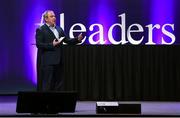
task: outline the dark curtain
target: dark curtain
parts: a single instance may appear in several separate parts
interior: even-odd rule
[[[176,45],[172,46],[134,46],[130,45],[108,46],[98,46],[87,45],[83,46],[64,46],[64,79],[65,77],[64,89],[68,91],[78,91],[79,100],[113,100],[148,101],[180,101],[180,53],[179,55],[180,46]]]

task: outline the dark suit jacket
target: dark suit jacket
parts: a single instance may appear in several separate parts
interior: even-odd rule
[[[54,34],[46,24],[44,24],[44,25],[37,29],[36,32],[36,45],[38,49],[37,60],[37,62],[39,66],[48,65],[55,65],[59,64],[62,60],[62,55],[63,57],[62,50],[62,41],[58,46],[54,47],[53,44],[53,40],[56,38]],[[78,38],[70,39],[65,36],[65,34],[61,27],[56,26],[56,28],[59,34],[59,38],[61,37],[65,37],[63,41],[64,42],[70,44],[75,44],[80,42],[76,39]]]

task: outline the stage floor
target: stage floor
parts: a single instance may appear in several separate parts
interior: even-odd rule
[[[102,116],[130,116],[128,117],[135,116],[180,116],[180,102],[141,102],[123,101],[122,102],[123,103],[141,103],[141,114],[100,114],[96,113],[96,101],[78,101],[76,105],[76,111],[73,113],[68,113],[50,114],[38,114],[20,113],[16,113],[16,103],[17,97],[15,96],[1,96],[0,99],[0,116],[24,116],[22,117],[29,116],[57,116],[71,116],[69,117],[77,116],[79,117],[84,116],[82,117],[91,116],[97,116],[95,117]],[[119,101],[120,103],[121,103],[121,101]]]

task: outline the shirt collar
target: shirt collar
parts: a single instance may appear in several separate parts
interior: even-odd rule
[[[56,26],[55,24],[54,27],[50,26],[47,22],[46,24],[47,26],[51,28],[55,28]]]

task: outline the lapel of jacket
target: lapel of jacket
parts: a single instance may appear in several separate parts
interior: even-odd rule
[[[46,24],[44,24],[47,31],[48,31],[49,35],[53,37],[54,38],[56,38],[54,34]]]
[[[64,36],[62,29],[60,27],[56,26],[56,28],[59,34],[59,38]]]

